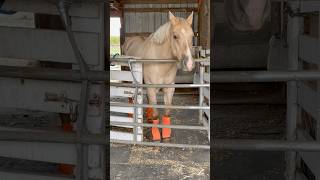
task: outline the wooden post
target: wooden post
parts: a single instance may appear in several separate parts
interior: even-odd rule
[[[199,16],[198,14],[199,22],[199,26],[198,30],[199,34],[199,41],[200,39],[199,46],[203,46],[203,49],[209,49],[210,47],[210,1],[208,0],[202,0],[200,1],[199,2],[199,12],[198,10]]]

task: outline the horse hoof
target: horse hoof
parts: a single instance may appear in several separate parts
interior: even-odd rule
[[[162,128],[162,137],[163,139],[170,138],[171,136],[171,128]],[[165,125],[169,125],[171,124],[170,119],[168,116],[163,116],[162,119],[162,124]]]

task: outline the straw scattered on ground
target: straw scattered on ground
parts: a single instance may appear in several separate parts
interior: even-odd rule
[[[159,158],[147,158],[153,155],[155,156],[153,157],[159,157],[161,147],[148,147],[138,146],[134,146],[131,148],[131,152],[129,160],[129,164],[134,165],[148,165],[157,166],[155,165],[169,166],[169,173],[173,173],[172,175],[189,177],[196,176],[205,176],[208,171],[210,166],[209,162],[199,163],[194,162],[189,160],[185,157],[183,155],[179,155],[181,160],[157,159]]]

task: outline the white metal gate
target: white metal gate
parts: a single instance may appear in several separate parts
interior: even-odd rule
[[[177,60],[161,59],[140,59],[132,57],[115,57],[110,61],[118,63],[127,63],[130,68],[130,72],[132,76],[129,76],[131,83],[111,83],[110,87],[123,87],[130,88],[130,90],[133,94],[133,104],[117,102],[110,102],[110,108],[112,111],[129,108],[134,113],[131,122],[111,121],[110,125],[115,126],[129,126],[133,127],[133,138],[119,137],[111,138],[111,142],[130,144],[137,144],[155,146],[180,147],[202,148],[209,149],[210,145],[186,144],[160,143],[154,142],[142,142],[142,127],[151,127],[155,126],[151,124],[142,123],[142,108],[150,107],[159,108],[184,109],[199,110],[199,120],[202,124],[202,126],[181,125],[157,125],[156,127],[162,128],[169,127],[167,128],[179,129],[202,130],[207,131],[209,140],[210,138],[210,122],[209,120],[210,116],[209,112],[210,108],[210,73],[208,72],[210,67],[210,62],[209,58],[195,60],[198,65],[199,63],[199,70],[196,77],[198,84],[142,84],[141,80],[142,73],[136,71],[132,67],[142,67],[141,63],[153,62],[162,63],[177,63]],[[142,104],[142,88],[147,88],[150,87],[156,87],[193,88],[200,88],[199,101],[199,106],[180,106],[174,105],[170,106],[164,105],[156,105]],[[116,72],[110,72],[112,79],[116,78]],[[125,77],[123,73],[121,77],[128,81],[128,77]]]

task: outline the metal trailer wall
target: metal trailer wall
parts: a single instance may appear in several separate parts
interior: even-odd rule
[[[83,78],[89,76],[88,68],[93,72],[104,70],[105,52],[105,5],[103,1],[87,2],[74,2],[69,9],[69,4],[64,1],[49,3],[43,0],[31,0],[27,2],[22,0],[4,1],[2,9],[9,10],[48,14],[59,14],[66,27],[66,31],[17,27],[0,27],[0,50],[0,57],[11,59],[40,60],[53,62],[72,63],[79,74],[80,82],[63,82],[54,77],[50,82],[46,77],[42,80],[32,80],[21,77],[24,82],[11,76],[0,78],[1,102],[0,106],[6,108],[19,108],[39,111],[74,114],[70,108],[75,109],[79,107],[78,111],[76,133],[71,133],[76,139],[88,134],[98,134],[105,137],[105,110],[104,103],[97,104],[99,98],[104,100],[105,90],[104,83],[91,81]],[[39,141],[27,142],[15,142],[3,140],[0,144],[0,156],[55,163],[63,163],[75,165],[76,172],[74,177],[62,177],[58,175],[45,175],[22,172],[0,172],[0,179],[39,179],[86,179],[90,178],[105,179],[106,170],[105,155],[105,146],[100,146],[76,142],[67,145],[59,142],[43,143]],[[16,129],[14,134],[21,132],[29,134],[33,131],[28,129]],[[30,69],[22,67],[22,71],[26,70],[46,72],[45,69],[38,68]],[[2,128],[1,133],[13,132],[11,128]],[[52,131],[42,131],[47,138]],[[65,93],[63,100],[59,99],[61,91]],[[53,98],[48,98],[47,93],[53,94]],[[53,74],[57,73],[58,69],[52,69]],[[18,68],[3,66],[1,68]],[[71,70],[61,70],[65,72]]]
[[[320,125],[319,112],[320,102],[319,83],[320,79],[319,60],[320,55],[319,36],[320,32],[317,33],[318,37],[304,34],[303,29],[303,17],[308,14],[320,14],[320,1],[303,1],[293,0],[288,1],[289,7],[292,12],[288,14],[288,29],[287,33],[288,49],[288,71],[272,71],[268,72],[264,71],[246,72],[237,71],[231,72],[225,71],[215,72],[211,73],[211,79],[215,82],[276,82],[283,81],[287,82],[287,111],[286,134],[286,141],[278,144],[274,142],[270,143],[265,140],[247,140],[246,147],[243,147],[245,140],[235,141],[239,144],[230,145],[233,143],[223,145],[225,148],[255,150],[269,150],[284,145],[290,142],[296,142],[298,146],[306,142],[309,142],[320,147],[319,139]],[[320,179],[320,150],[315,150],[312,152],[302,151],[296,148],[286,150],[285,158],[286,162],[286,180],[307,180],[309,176],[301,172],[306,169],[301,164],[302,160],[306,164],[315,180]],[[312,127],[314,130],[314,137],[310,134],[309,130],[303,128],[303,122],[302,109],[314,119],[314,123]],[[305,62],[311,64],[317,68],[311,70],[304,67]],[[213,139],[213,148],[222,147],[218,145],[220,140]],[[320,27],[320,17],[315,25]],[[303,147],[311,148],[312,144],[306,145]],[[250,143],[253,147],[248,147]],[[271,145],[269,148],[267,144]]]

